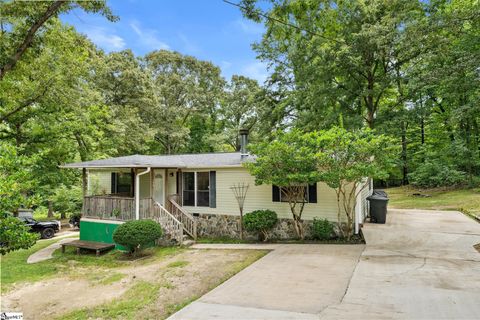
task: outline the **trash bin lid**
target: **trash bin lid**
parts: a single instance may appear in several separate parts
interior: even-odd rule
[[[378,194],[372,194],[372,195],[367,197],[366,200],[372,201],[370,200],[379,201],[387,201],[390,199],[386,196],[385,196]]]
[[[386,192],[382,190],[380,190],[374,189],[373,192],[373,194],[375,194],[383,196],[388,198],[388,196]]]

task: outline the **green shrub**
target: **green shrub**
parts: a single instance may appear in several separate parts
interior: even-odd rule
[[[38,234],[29,232],[30,228],[28,227],[19,219],[2,212],[0,220],[0,254],[4,255],[9,252],[21,249],[27,249],[34,245],[38,238]]]
[[[273,228],[277,221],[277,215],[274,211],[268,210],[257,210],[246,214],[243,218],[243,222],[244,226],[247,231],[255,232],[259,232],[259,237],[265,241],[268,239],[268,231]]]
[[[334,227],[333,223],[325,219],[322,220],[314,218],[313,224],[312,227],[312,235],[314,239],[321,240],[327,240],[332,238],[334,234]]]
[[[137,220],[133,221],[129,221],[122,224],[116,228],[113,234],[113,239],[116,243],[125,247],[132,253],[135,255],[147,246],[152,244],[162,236],[162,230],[159,224],[152,220]]]
[[[62,214],[62,218],[65,218],[67,213],[73,213],[80,212],[82,205],[82,191],[81,187],[73,186],[69,188],[63,185],[57,188],[51,198],[53,205],[53,210]]]
[[[456,169],[450,165],[441,163],[440,161],[434,159],[428,160],[420,165],[416,170],[408,175],[409,181],[412,185],[419,187],[431,187],[454,186],[462,185],[466,183],[466,177],[465,173]]]

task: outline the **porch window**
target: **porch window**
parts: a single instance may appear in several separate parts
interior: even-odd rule
[[[210,172],[183,172],[183,205],[185,206],[210,207]]]
[[[112,188],[111,193],[123,196],[133,196],[132,193],[132,177],[131,173],[113,172],[112,173]]]

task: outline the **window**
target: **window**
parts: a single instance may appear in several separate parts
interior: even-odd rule
[[[184,172],[183,175],[183,205],[186,206],[195,206],[195,173],[193,172]]]
[[[303,201],[307,203],[308,203],[308,198],[309,200],[308,193],[308,189],[305,185],[305,187],[303,187],[303,196],[300,194],[296,195],[299,197],[295,201],[299,203]],[[289,192],[283,189],[285,189],[284,187],[280,187],[280,202],[289,202],[286,193],[286,192]]]
[[[304,197],[304,198],[300,196],[297,200],[298,202],[303,201],[307,203],[317,203],[317,185],[316,183],[303,187],[305,188]],[[288,202],[286,196],[281,187],[274,185],[272,185],[272,201],[275,202]]]
[[[209,205],[209,172],[197,172],[197,206],[203,206],[208,207]]]
[[[123,196],[133,196],[132,193],[132,173],[112,172],[112,188],[111,193]]]
[[[187,206],[210,207],[210,172],[183,172],[183,205]]]

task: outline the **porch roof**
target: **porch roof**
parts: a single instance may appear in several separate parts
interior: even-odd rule
[[[242,162],[248,161],[252,156],[242,159],[240,151],[230,153],[213,153],[191,154],[163,155],[156,156],[152,155],[135,155],[120,157],[98,160],[65,164],[60,166],[62,168],[142,168],[146,167],[159,168],[187,168],[230,167],[241,166]]]

